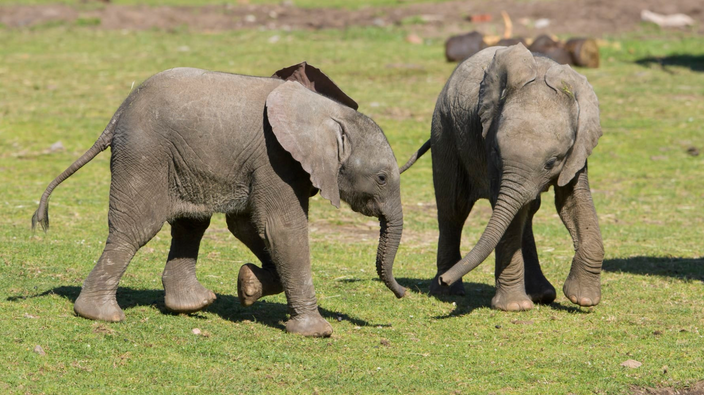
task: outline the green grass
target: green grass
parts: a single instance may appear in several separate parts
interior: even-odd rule
[[[244,31],[219,34],[102,31],[90,28],[60,27],[0,32],[0,214],[0,393],[87,393],[307,393],[628,393],[633,386],[685,386],[704,377],[702,360],[704,313],[702,250],[704,156],[690,157],[685,151],[692,146],[704,149],[704,73],[680,66],[638,65],[636,59],[677,54],[704,56],[703,38],[669,34],[653,40],[648,33],[614,38],[603,48],[601,69],[584,71],[600,97],[604,135],[590,160],[590,177],[606,247],[602,303],[592,310],[575,308],[560,294],[555,304],[515,315],[488,308],[493,291],[493,257],[464,278],[469,295],[442,300],[427,296],[429,280],[433,275],[437,235],[430,158],[425,156],[402,179],[406,224],[394,274],[412,292],[399,301],[377,280],[373,266],[376,240],[368,219],[314,197],[311,209],[313,273],[321,311],[336,331],[330,339],[311,339],[288,335],[282,330],[286,311],[284,296],[268,297],[249,308],[240,307],[235,297],[238,266],[256,259],[227,232],[222,215],[215,217],[202,245],[198,271],[200,280],[219,295],[208,311],[192,315],[165,315],[160,279],[170,240],[168,226],[135,257],[120,285],[117,297],[127,316],[126,323],[102,324],[74,317],[71,304],[101,251],[107,232],[109,153],[102,154],[53,192],[50,210],[52,230],[32,235],[28,222],[46,185],[92,144],[132,86],[159,71],[180,65],[259,75],[305,60],[327,72],[385,130],[400,163],[426,140],[435,99],[455,65],[444,63],[442,41],[417,46],[405,43],[403,30],[373,29],[290,33]],[[536,241],[546,275],[559,290],[569,270],[572,244],[553,207],[549,191],[535,220]],[[464,234],[464,252],[476,241],[491,211],[483,201],[469,218]],[[632,370],[618,365],[629,358],[644,364]],[[47,148],[59,140],[67,149],[51,154]],[[44,347],[45,357],[32,352],[36,344]],[[275,45],[267,41],[274,33],[282,37]],[[191,334],[196,327],[209,336]]]

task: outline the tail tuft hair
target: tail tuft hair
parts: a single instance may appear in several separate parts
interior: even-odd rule
[[[46,204],[40,204],[40,207],[36,210],[34,214],[33,214],[31,227],[33,232],[36,231],[37,224],[39,224],[44,232],[47,232],[49,228],[48,205]]]

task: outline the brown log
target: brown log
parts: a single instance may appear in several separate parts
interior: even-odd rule
[[[521,43],[525,46],[526,46],[526,42],[525,38],[521,37],[516,37],[514,38],[502,39],[498,41],[495,45],[500,46],[508,46],[515,45],[519,43]]]
[[[598,46],[595,40],[590,38],[572,38],[565,43],[564,47],[570,54],[574,64],[581,67],[594,68],[598,68],[600,59]]]
[[[532,52],[535,52],[545,54],[551,49],[559,46],[558,42],[554,41],[550,36],[546,35],[539,35],[533,42],[528,49]]]
[[[565,49],[561,47],[554,47],[547,50],[543,55],[553,60],[559,64],[573,65],[572,57],[571,57],[569,52]]]
[[[448,62],[461,61],[468,58],[488,46],[486,44],[483,40],[483,35],[478,32],[474,31],[463,35],[450,36],[445,43],[445,54]]]

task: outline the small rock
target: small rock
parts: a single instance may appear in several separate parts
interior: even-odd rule
[[[390,346],[390,342],[386,339],[381,339],[380,342],[381,345],[386,346]]]
[[[410,33],[412,34],[407,35],[406,37],[406,41],[409,43],[418,45],[423,43],[423,39],[419,36],[416,34]]]
[[[278,35],[274,35],[268,39],[268,42],[272,44],[278,42],[280,40],[280,36]]]
[[[182,52],[189,52],[191,47],[183,45],[185,46],[181,46],[177,48],[177,51]]]
[[[278,14],[277,12],[272,10],[272,11],[268,12],[270,13],[268,14],[271,19],[276,19],[278,18]]]
[[[501,329],[501,325],[495,325],[496,330],[497,329]]]
[[[46,354],[42,347],[40,345],[36,345],[33,351],[41,356],[45,356]]]
[[[421,15],[420,18],[423,22],[429,23],[436,22],[440,22],[444,20],[444,19],[443,15],[431,15],[427,14],[425,15]]]
[[[198,328],[193,328],[192,331],[193,334],[196,335],[201,335],[202,331]]]
[[[546,18],[542,18],[537,20],[536,19],[534,26],[537,29],[545,28],[549,26],[550,24],[550,20]]]
[[[694,20],[686,14],[672,14],[668,15],[660,14],[646,10],[641,10],[641,18],[643,21],[650,22],[654,23],[661,27],[679,27],[690,26],[694,24]]]
[[[39,317],[26,313],[24,315],[25,318],[34,319],[38,318]]]
[[[662,335],[663,333],[663,332],[659,330],[655,330],[653,333],[653,335],[658,336]]]
[[[642,364],[642,363],[638,361],[631,359],[630,359],[621,363],[620,366],[622,366],[630,368],[637,368],[643,365]]]
[[[689,147],[686,152],[691,156],[698,156],[700,153],[700,151],[695,147]]]
[[[53,153],[54,152],[63,151],[65,148],[61,141],[58,141],[56,142],[50,146],[49,151]]]
[[[336,318],[338,322],[341,322],[343,320],[342,316],[337,316],[337,318]]]
[[[245,22],[252,23],[256,22],[257,19],[255,15],[251,14],[249,14],[245,16],[244,19]]]
[[[386,22],[381,18],[375,18],[372,23],[376,26],[380,27],[384,27],[386,24]]]

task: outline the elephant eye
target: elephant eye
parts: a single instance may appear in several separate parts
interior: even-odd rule
[[[555,165],[557,161],[557,159],[558,158],[555,157],[551,158],[546,162],[545,167],[546,170],[551,170]]]
[[[387,178],[386,174],[381,173],[377,175],[377,182],[381,185],[385,185],[387,180]]]

